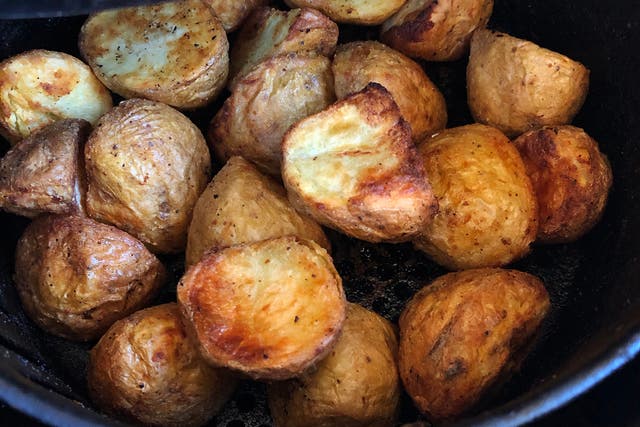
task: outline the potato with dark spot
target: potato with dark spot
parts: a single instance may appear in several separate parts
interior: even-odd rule
[[[255,8],[266,5],[269,0],[201,0],[206,4],[210,6],[220,20],[226,32],[233,32]]]
[[[383,22],[399,9],[404,4],[406,0],[303,0],[285,0],[286,4],[292,7],[307,7],[317,9],[327,15],[333,20],[339,23],[355,24],[360,25],[377,25]]]

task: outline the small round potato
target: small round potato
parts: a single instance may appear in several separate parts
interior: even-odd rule
[[[99,118],[113,106],[110,93],[94,75],[89,67],[78,59],[65,53],[43,50],[33,50],[10,58],[0,64],[0,134],[13,144],[39,129],[60,119],[69,118],[85,119],[94,125]]]
[[[348,304],[346,318],[342,333],[331,353],[317,364],[316,368],[295,379],[270,385],[268,391],[269,405],[276,427],[304,427],[308,426],[339,427],[392,427],[399,408],[401,387],[396,364],[398,343],[394,329],[388,321],[356,304]]]
[[[33,321],[48,332],[71,340],[86,341],[98,338],[114,322],[147,305],[155,295],[165,279],[165,269],[156,257],[147,250],[142,243],[126,233],[113,227],[83,217],[50,215],[39,217],[28,226],[18,243],[16,251],[15,281],[18,292],[26,312]]]
[[[577,239],[590,230],[599,220],[604,210],[612,182],[612,173],[607,158],[599,151],[598,144],[581,129],[571,126],[546,127],[525,133],[513,142],[520,152],[538,200],[540,222],[537,239],[545,243],[566,243]]]
[[[183,326],[177,304],[171,303],[139,311],[115,323],[91,351],[87,377],[90,396],[97,406],[109,414],[146,425],[159,426],[201,426],[213,417],[229,399],[235,388],[236,380],[229,372],[209,366],[198,352],[197,346],[188,336]]]
[[[285,0],[285,3],[291,7],[307,7],[319,10],[336,22],[341,23],[364,25],[377,25],[382,23],[402,7],[406,0],[386,0],[382,1],[360,0]]]
[[[225,31],[230,32],[234,31],[253,10],[260,6],[264,6],[270,1],[266,0],[201,0],[211,7],[220,20]]]
[[[439,204],[439,211],[432,222],[428,223],[414,243],[417,248],[424,251],[438,263],[448,268],[457,270],[470,268],[502,266],[527,254],[537,232],[537,204],[531,183],[518,151],[499,130],[484,125],[476,124],[449,129],[427,139],[418,147],[425,169]]]
[[[360,91],[370,82],[376,82],[382,85],[390,92],[398,106],[402,115],[411,127],[413,139],[417,142],[437,131],[445,128],[447,120],[447,111],[444,97],[418,64],[400,53],[376,41],[360,41],[338,46],[333,62],[333,71],[335,78],[335,88],[338,99],[342,99],[352,93]]]
[[[122,103],[103,116],[85,145],[85,160],[88,186],[87,195],[87,215],[101,221],[110,223],[134,235],[155,252],[162,253],[176,253],[184,250],[193,208],[199,196],[205,188],[209,179],[211,163],[208,147],[200,131],[188,118],[171,107],[153,101],[134,99]]]
[[[237,370],[255,379],[282,380],[297,376],[328,354],[340,333],[345,318],[346,302],[341,280],[328,253],[314,242],[290,236],[234,246],[207,254],[185,274],[178,284],[178,301],[190,332],[196,337],[203,355],[212,364]]]
[[[534,43],[516,38],[503,33],[480,29],[472,37],[470,58],[467,68],[467,83],[468,103],[472,114],[476,121],[496,127],[512,138],[532,129],[545,125],[560,125],[570,123],[583,104],[588,91],[589,81],[589,71],[581,64],[563,55],[540,47]]]
[[[472,33],[479,28],[483,28],[489,20],[493,9],[493,0],[408,0],[400,10],[382,25],[381,38],[383,42],[409,56],[421,58],[430,61],[451,61],[459,59],[468,51]]]
[[[528,352],[536,332],[550,306],[549,297],[541,281],[532,275],[514,270],[488,269],[479,269],[443,275],[417,293],[408,304],[400,318],[399,372],[406,390],[420,410],[434,420],[454,417],[471,408],[490,387],[506,377],[517,368]]]

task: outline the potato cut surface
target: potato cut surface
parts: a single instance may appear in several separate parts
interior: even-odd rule
[[[226,32],[234,31],[251,12],[251,11],[257,7],[266,5],[269,0],[201,0],[211,7],[221,22]]]
[[[285,2],[292,7],[307,7],[317,9],[329,16],[330,18],[339,23],[343,23],[365,25],[376,25],[380,24],[394,13],[404,4],[406,0],[285,0]]]

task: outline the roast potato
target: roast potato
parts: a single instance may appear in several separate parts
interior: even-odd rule
[[[287,132],[283,141],[283,179],[293,206],[315,218],[318,222],[357,238],[373,242],[385,241],[392,242],[407,241],[416,235],[434,215],[437,205],[412,141],[410,129],[388,91],[377,83],[371,83],[364,89],[334,104],[325,110],[300,121]]]
[[[417,142],[446,126],[447,118],[447,111],[444,97],[425,73],[420,65],[398,52],[376,41],[361,41],[338,46],[333,62],[332,68],[335,78],[335,88],[338,99],[342,99],[350,94],[361,90],[370,82],[377,82],[386,88],[392,95],[399,108],[402,115],[411,127],[413,139]]]
[[[201,0],[211,7],[219,19],[225,31],[230,32],[234,31],[250,13],[254,9],[257,7],[266,5],[269,0]]]
[[[407,0],[386,0],[382,1],[358,0],[285,0],[285,3],[291,7],[307,7],[317,9],[327,15],[336,22],[343,23],[365,25],[377,25],[382,23],[399,9]]]
[[[185,0],[174,2],[163,2],[156,5],[143,6],[103,11],[90,16],[81,29],[79,40],[80,51],[98,78],[112,91],[126,98],[146,98],[184,109],[201,107],[211,102],[225,85],[229,70],[228,43],[225,31],[212,9],[200,0]]]
[[[331,246],[321,227],[313,220],[296,212],[288,201],[284,188],[271,178],[261,174],[251,163],[240,157],[232,157],[209,184],[196,203],[189,231],[186,253],[186,266],[197,263],[204,253],[211,248],[221,248],[243,243],[253,242],[282,236],[293,235],[314,241],[329,251]]]
[[[382,317],[355,304],[348,304],[346,317],[342,333],[331,353],[312,370],[295,379],[271,384],[268,389],[269,407],[276,426],[281,427],[333,426],[340,427],[376,427],[393,426],[399,407],[401,387],[396,364],[398,343],[395,332],[391,324]]]
[[[0,63],[0,134],[13,144],[41,128],[58,120],[66,118],[80,118],[95,124],[100,116],[113,107],[110,93],[93,74],[88,66],[78,59],[65,53],[43,50],[33,50],[12,57]]]
[[[85,162],[88,187],[86,201],[88,215],[103,222],[111,223],[135,236],[155,252],[162,253],[176,253],[184,250],[194,205],[209,181],[211,161],[206,143],[200,131],[188,118],[169,106],[149,100],[133,99],[121,103],[102,118],[85,145]]]
[[[126,233],[111,226],[99,223],[85,217],[47,215],[35,219],[27,228],[19,240],[15,254],[15,283],[25,311],[34,322],[47,332],[72,340],[85,341],[96,339],[114,322],[143,307],[149,303],[165,280],[165,269],[156,257],[147,250],[142,243]]]
[[[209,366],[198,352],[197,346],[190,339],[184,329],[177,304],[171,303],[139,311],[115,323],[91,351],[87,379],[90,396],[97,406],[109,414],[146,425],[163,426],[199,426],[204,424],[216,414],[228,400],[235,388],[236,381],[229,372]]]
[[[178,284],[178,301],[188,328],[198,341],[201,352],[210,363],[239,371],[255,379],[282,380],[297,376],[314,363],[322,359],[331,349],[340,333],[345,316],[346,301],[340,278],[327,252],[314,242],[289,236],[234,246],[207,254],[185,274]]]
[[[532,275],[514,270],[488,269],[480,269],[448,274],[437,279],[417,293],[407,305],[400,318],[399,372],[406,390],[420,410],[434,420],[455,417],[471,407],[494,384],[503,379],[516,369],[527,352],[533,337],[550,306],[549,297],[541,281]]]
[[[612,173],[607,158],[600,151],[597,143],[584,130],[571,126],[546,127],[525,133],[515,140],[514,144],[521,154],[537,198],[539,209],[539,225],[537,240],[546,243],[566,243],[577,239],[587,232],[598,222],[604,210],[612,182]]]
[[[446,130],[427,139],[419,146],[419,153],[439,204],[439,211],[414,242],[416,247],[425,252],[438,263],[448,268],[457,270],[470,268],[502,266],[527,254],[531,243],[536,238],[538,217],[536,198],[524,165],[516,149],[500,131],[489,126],[474,124]]]
[[[501,130],[509,137],[514,137],[529,130],[545,125],[560,125],[569,123],[582,106],[588,92],[589,80],[589,71],[581,64],[563,55],[543,48],[531,42],[516,38],[504,33],[482,29],[475,32],[472,38],[470,58],[467,69],[467,85],[468,103],[475,121],[493,126]]]
[[[83,203],[85,187],[84,171],[80,163],[85,141],[91,129],[90,124],[83,119],[63,119],[36,131],[13,147],[0,161],[0,207],[6,211],[28,217],[34,217],[42,213],[73,214],[82,214],[84,210]]]

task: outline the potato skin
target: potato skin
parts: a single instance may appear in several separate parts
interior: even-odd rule
[[[538,201],[540,222],[537,240],[544,243],[564,243],[574,241],[589,231],[600,219],[604,210],[613,179],[608,159],[599,151],[598,144],[584,130],[571,126],[546,127],[525,133],[513,142],[521,155],[532,183]]]
[[[251,11],[260,6],[265,6],[268,2],[268,0],[244,0],[240,1],[236,0],[201,0],[210,7],[211,7],[221,22],[223,27],[226,32],[231,32],[237,29],[244,19],[249,15]]]
[[[417,142],[437,131],[445,128],[447,121],[447,112],[445,100],[442,94],[425,73],[420,65],[398,52],[376,41],[359,41],[338,46],[334,58],[332,67],[335,78],[336,95],[340,100],[352,93],[360,91],[370,82],[377,82],[386,88],[392,95],[399,108],[402,115],[411,127],[413,139]]]
[[[169,426],[201,426],[214,416],[228,400],[235,388],[236,381],[230,373],[209,366],[198,352],[197,346],[190,340],[183,326],[177,304],[169,303],[139,311],[113,325],[91,351],[87,379],[90,396],[97,405],[110,414],[146,425]]]
[[[376,427],[393,426],[398,411],[401,391],[400,381],[396,364],[398,343],[393,326],[382,317],[358,305],[349,303],[347,307],[347,314],[342,333],[331,353],[312,370],[295,379],[271,384],[268,389],[269,407],[276,426],[281,427],[329,426],[344,427],[356,427],[361,426]]]
[[[532,275],[514,270],[488,269],[479,269],[447,274],[440,277],[417,293],[407,305],[400,318],[399,370],[406,390],[420,410],[434,420],[455,417],[471,407],[493,384],[516,369],[526,353],[534,335],[550,306],[549,297],[541,281]]]
[[[102,117],[85,145],[85,159],[88,185],[87,198],[87,214],[100,221],[110,223],[137,237],[153,251],[160,253],[175,253],[184,250],[193,208],[199,196],[206,186],[209,179],[211,164],[209,152],[200,130],[186,117],[173,108],[153,101],[136,99],[125,101]]]
[[[430,61],[453,61],[461,58],[468,50],[472,33],[479,28],[483,28],[489,20],[493,9],[493,0],[408,0],[400,10],[382,25],[381,34],[381,41],[409,56],[420,58]]]
[[[21,237],[16,248],[15,283],[25,311],[36,324],[48,332],[71,340],[84,341],[96,339],[114,322],[143,307],[149,303],[165,280],[165,269],[156,257],[147,250],[142,243],[126,233],[111,226],[99,223],[84,217],[51,215],[38,217],[27,228]]]
[[[527,254],[537,232],[538,215],[535,194],[520,155],[507,138],[498,130],[485,125],[475,124],[445,130],[427,139],[418,148],[419,153],[439,204],[439,211],[414,242],[416,247],[447,268],[457,270],[470,268],[502,266]]]
[[[468,102],[472,115],[477,122],[493,126],[503,131],[507,136],[512,137],[544,125],[560,125],[570,123],[582,106],[587,95],[589,83],[589,70],[579,63],[561,54],[542,48],[534,43],[516,38],[503,33],[482,29],[475,32],[472,38],[470,58],[467,68],[467,86]]]
[[[316,9],[327,15],[336,22],[341,23],[364,25],[377,25],[382,23],[399,9],[404,4],[406,0],[390,0],[380,1],[358,0],[285,0],[285,3],[291,7],[307,7]]]

